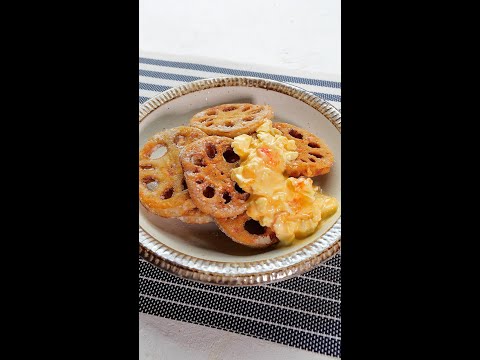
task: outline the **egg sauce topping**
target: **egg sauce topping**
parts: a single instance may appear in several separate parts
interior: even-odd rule
[[[232,146],[235,152],[240,158],[240,166],[232,170],[231,177],[244,190],[250,194],[248,202],[247,215],[256,220],[263,226],[272,228],[280,242],[285,245],[291,244],[296,238],[303,238],[313,233],[316,229],[321,220],[332,215],[337,211],[338,203],[335,198],[322,194],[318,186],[314,186],[311,178],[302,177],[298,178],[288,177],[284,175],[287,162],[297,159],[298,154],[294,140],[289,140],[278,130],[272,127],[272,120],[266,120],[256,131],[256,136],[242,135],[235,137]]]

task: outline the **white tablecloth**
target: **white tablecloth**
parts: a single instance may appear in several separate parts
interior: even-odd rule
[[[226,62],[264,65],[298,71],[327,74],[339,80],[340,70],[340,0],[251,0],[233,1],[211,0],[207,1],[189,0],[162,1],[154,0],[140,0],[140,51],[147,52],[169,54],[177,57],[215,59]],[[139,313],[140,359],[228,359],[232,360],[241,359],[285,360],[298,359],[335,359],[327,356],[224,331]]]

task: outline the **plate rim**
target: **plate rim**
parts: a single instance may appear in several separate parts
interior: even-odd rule
[[[202,259],[182,253],[167,246],[155,238],[139,225],[139,254],[147,261],[173,274],[192,280],[220,285],[258,285],[286,279],[305,272],[311,269],[319,263],[331,257],[341,249],[341,215],[334,224],[317,239],[301,248],[284,255],[273,258],[248,262],[225,262]],[[229,87],[233,86],[262,88],[278,92],[300,100],[319,112],[330,121],[341,135],[341,113],[331,104],[308,91],[297,86],[277,81],[262,78],[243,76],[224,76],[197,80],[171,88],[154,96],[139,106],[139,124],[153,111],[173,100],[187,94],[217,87]]]

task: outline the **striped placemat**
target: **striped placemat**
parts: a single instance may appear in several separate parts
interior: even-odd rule
[[[341,331],[341,277],[340,272],[341,254],[336,255],[315,269],[295,278],[272,284],[249,287],[222,287],[199,283],[174,276],[139,258],[139,312],[202,325],[250,336],[336,357],[340,357]],[[181,84],[203,78],[229,75],[250,76],[260,77],[290,83],[312,92],[326,100],[340,110],[340,98],[341,83],[326,75],[313,76],[257,66],[222,64],[203,61],[180,61],[167,56],[140,55],[139,62],[139,103],[142,103],[157,93]]]

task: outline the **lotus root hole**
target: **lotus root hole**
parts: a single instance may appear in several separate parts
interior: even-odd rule
[[[208,186],[204,189],[203,194],[204,196],[208,198],[212,198],[215,194],[215,189],[213,187],[209,186]]]
[[[179,134],[175,136],[174,141],[175,144],[180,146],[184,146],[186,144],[186,140],[185,136]]]
[[[196,179],[196,184],[202,184],[203,182],[203,180],[201,179],[197,180]]]
[[[211,127],[209,126],[213,125],[213,121],[210,121],[205,124],[206,127]]]
[[[228,148],[223,154],[224,159],[229,163],[233,163],[237,162],[240,158],[239,157],[234,151],[232,148]]]
[[[262,110],[259,108],[257,109],[253,109],[255,110],[251,111],[251,114],[256,114],[260,112]]]
[[[203,158],[196,156],[198,157],[193,157],[192,160],[193,164],[197,166],[205,167],[206,165]]]
[[[315,162],[316,161],[315,158],[311,158],[311,156],[309,159],[311,162]]]
[[[323,155],[320,154],[310,153],[309,154],[314,156],[320,159],[323,158]]]
[[[158,159],[165,155],[167,151],[166,147],[162,145],[157,145],[154,149],[150,155],[150,159]]]
[[[241,120],[246,121],[251,121],[255,118],[252,116],[248,116],[246,117],[245,117]]]
[[[320,148],[320,145],[319,145],[315,143],[312,142],[308,143],[308,146],[312,148]]]
[[[206,146],[206,153],[209,158],[212,159],[216,156],[217,152],[215,145],[210,143],[207,143]]]
[[[259,222],[253,219],[249,219],[251,220],[246,221],[244,225],[244,229],[251,234],[256,235],[261,235],[265,233],[266,231],[266,227],[261,226]]]
[[[249,106],[245,106],[242,111],[243,112],[247,111],[251,109],[251,106],[247,105]]]
[[[151,191],[155,191],[156,190],[158,186],[158,183],[159,182],[156,181],[146,184],[147,189]]]
[[[231,121],[226,121],[224,125],[228,127],[233,127],[234,125],[235,124]]]
[[[222,197],[223,197],[224,201],[225,199],[225,204],[229,203],[231,201],[231,197],[229,193],[227,192],[225,192]]]
[[[224,111],[222,112],[227,112],[232,111],[237,109],[237,107],[235,106],[230,106],[226,107],[222,109]]]
[[[301,133],[294,129],[291,129],[289,132],[290,135],[295,138],[299,139],[303,139],[303,135]]]
[[[172,197],[174,190],[173,188],[168,188],[170,189],[165,190],[161,198],[164,199],[170,199]]]
[[[205,114],[209,116],[216,115],[217,115],[217,111],[215,110],[210,110]]]
[[[147,165],[140,165],[140,167],[142,170],[146,170],[154,168],[153,167],[153,165],[149,164],[145,164]]]
[[[234,187],[237,192],[241,194],[245,193],[245,192],[236,182]]]
[[[182,179],[182,190],[186,190],[187,188],[186,180],[184,179]]]
[[[148,190],[153,191],[158,187],[158,183],[156,179],[152,177],[147,177],[143,178],[143,181],[146,186]]]

